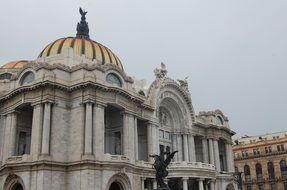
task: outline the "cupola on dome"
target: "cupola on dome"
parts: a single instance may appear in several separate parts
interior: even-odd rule
[[[41,52],[37,58],[45,58],[55,56],[64,52],[67,48],[72,48],[74,54],[80,56],[84,55],[87,59],[94,60],[102,64],[114,64],[122,70],[124,69],[120,60],[110,49],[99,43],[89,38],[89,31],[88,24],[85,16],[87,12],[83,11],[80,7],[81,20],[77,26],[77,33],[76,37],[67,37],[58,39],[51,43],[46,46]]]

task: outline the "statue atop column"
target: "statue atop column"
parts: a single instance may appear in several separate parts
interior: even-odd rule
[[[167,168],[174,156],[178,151],[175,151],[171,153],[169,152],[168,152],[163,153],[167,155],[165,161],[164,158],[162,156],[158,155],[149,155],[149,156],[154,158],[155,161],[154,162],[153,167],[156,171],[156,178],[158,187],[157,190],[170,190],[170,189],[167,184],[164,183],[164,178],[168,176],[168,173]]]
[[[81,15],[81,20],[77,25],[77,35],[75,36],[83,38],[89,38],[89,29],[87,21],[86,23],[86,19],[85,15],[88,13],[81,8],[79,8],[79,11]]]

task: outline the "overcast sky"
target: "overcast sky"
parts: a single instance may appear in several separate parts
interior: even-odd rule
[[[87,18],[90,29],[90,37],[112,49],[123,62],[126,73],[139,79],[146,78],[150,83],[154,78],[153,69],[159,67],[162,60],[166,65],[168,70],[168,76],[177,79],[188,78],[194,108],[196,112],[212,110],[219,108],[228,116],[231,128],[237,133],[237,137],[247,134],[251,135],[262,134],[286,130],[287,126],[285,122],[287,103],[287,20],[287,0],[281,0],[148,0],[46,0],[0,0],[0,64],[13,60],[23,59],[34,60],[47,44],[59,38],[69,36],[76,36],[76,25],[80,18],[78,11],[79,6],[88,11]]]

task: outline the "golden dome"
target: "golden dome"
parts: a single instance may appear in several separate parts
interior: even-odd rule
[[[0,67],[0,69],[18,69],[23,68],[27,63],[28,65],[28,61],[26,60],[19,60],[17,61],[12,61],[7,63]]]
[[[85,55],[87,59],[93,60],[97,59],[96,60],[103,64],[109,63],[114,64],[120,68],[123,71],[123,67],[121,62],[117,56],[109,49],[103,45],[88,38],[76,37],[67,37],[65,38],[61,38],[51,43],[45,47],[38,57],[39,58],[43,58],[63,53],[64,50],[70,47],[72,48],[75,54],[81,56],[81,55]]]

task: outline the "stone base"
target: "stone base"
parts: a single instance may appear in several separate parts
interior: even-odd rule
[[[168,187],[160,187],[155,190],[172,190]]]

